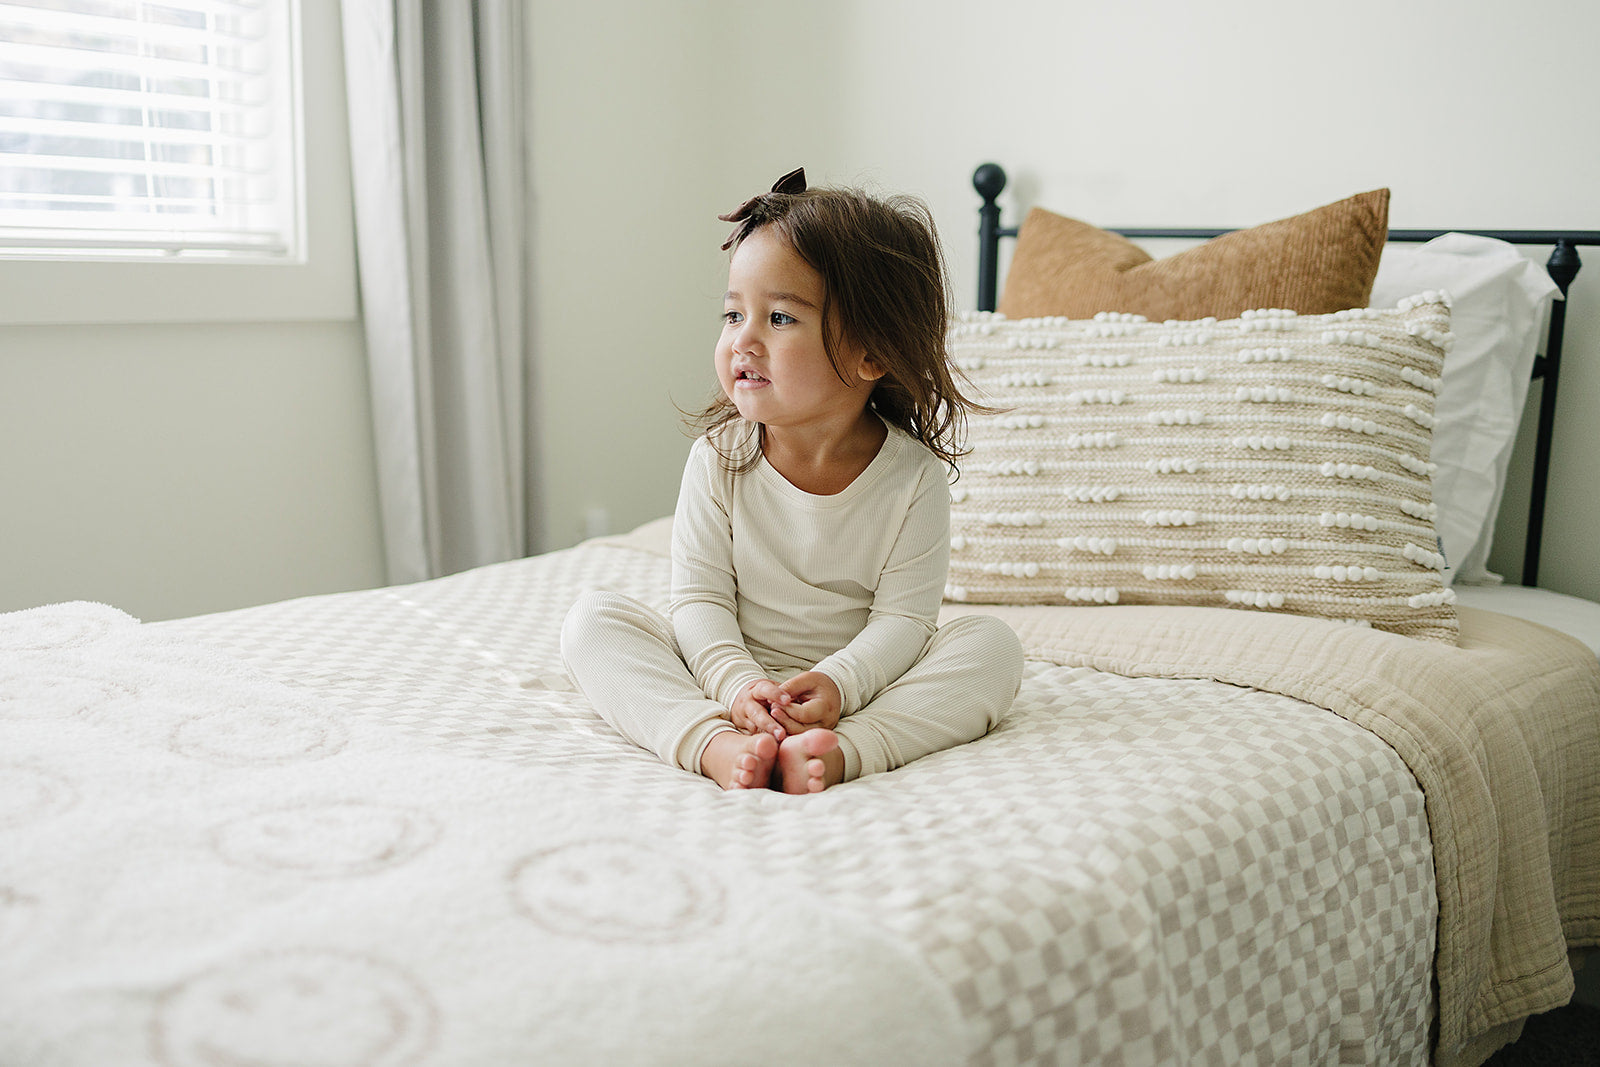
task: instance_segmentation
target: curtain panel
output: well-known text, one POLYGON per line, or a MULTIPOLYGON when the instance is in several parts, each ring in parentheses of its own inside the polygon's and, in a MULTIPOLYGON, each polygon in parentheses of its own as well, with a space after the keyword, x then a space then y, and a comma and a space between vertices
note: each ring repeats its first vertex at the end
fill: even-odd
POLYGON ((526 280, 528 265, 523 9, 516 0, 428 3, 419 0, 342 0, 357 250, 388 577, 391 583, 411 582, 524 555, 533 549, 529 540, 526 280))

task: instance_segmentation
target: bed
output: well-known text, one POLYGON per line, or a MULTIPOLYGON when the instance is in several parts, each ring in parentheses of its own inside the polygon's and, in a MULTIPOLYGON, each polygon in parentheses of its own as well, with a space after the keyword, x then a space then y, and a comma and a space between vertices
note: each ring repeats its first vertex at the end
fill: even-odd
MULTIPOLYGON (((1059 592, 1113 588, 1092 578, 1042 595, 1024 553, 974 564, 986 515, 1009 537, 1040 531, 1023 506, 974 502, 1029 474, 998 437, 1038 428, 1016 400, 975 430, 970 495, 953 504, 959 547, 945 616, 988 611, 1010 620, 1030 653, 1021 695, 1002 725, 982 740, 816 796, 723 792, 632 747, 600 720, 562 670, 557 638, 566 607, 583 589, 606 588, 664 605, 669 519, 571 548, 408 586, 317 597, 149 625, 107 605, 70 602, 0 617, 0 1063, 36 1065, 497 1065, 511 1063, 1477 1063, 1573 990, 1569 954, 1600 942, 1600 661, 1589 644, 1545 626, 1444 596, 1430 556, 1412 634, 1254 605, 1143 601, 1135 575, 1116 604, 1063 600, 1059 592)), ((1039 345, 1065 330, 1116 346, 1161 323, 1048 317, 1014 321, 975 311, 953 327, 952 348, 1021 389, 1054 389, 1003 362, 1063 351, 998 343, 1011 321, 1039 345)), ((1416 345, 1435 345, 1446 314, 1428 300, 1408 310, 1416 345)), ((1050 531, 1097 558, 1106 539, 1050 531)))

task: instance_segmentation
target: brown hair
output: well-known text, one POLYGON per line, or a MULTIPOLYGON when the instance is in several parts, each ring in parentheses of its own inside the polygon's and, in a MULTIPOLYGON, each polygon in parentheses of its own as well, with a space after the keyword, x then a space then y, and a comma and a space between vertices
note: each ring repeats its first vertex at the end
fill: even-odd
MULTIPOLYGON (((885 421, 911 435, 955 469, 957 459, 970 451, 961 445, 967 411, 990 411, 963 396, 946 353, 950 300, 942 252, 931 212, 921 200, 904 194, 878 198, 855 189, 818 189, 795 193, 768 193, 749 202, 746 220, 731 242, 733 251, 756 229, 769 225, 822 277, 825 352, 842 381, 839 342, 847 338, 885 371, 870 393, 869 407, 885 421)), ((717 444, 716 431, 741 417, 731 401, 719 391, 706 407, 688 417, 689 424, 717 444)), ((719 451, 728 470, 739 474, 753 467, 759 454, 759 435, 748 435, 755 446, 742 457, 719 451)))

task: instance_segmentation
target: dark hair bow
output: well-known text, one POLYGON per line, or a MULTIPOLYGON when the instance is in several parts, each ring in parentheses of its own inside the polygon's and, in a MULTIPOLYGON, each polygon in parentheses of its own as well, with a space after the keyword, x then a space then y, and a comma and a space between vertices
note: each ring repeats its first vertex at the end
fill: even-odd
MULTIPOLYGON (((760 194, 745 201, 731 213, 717 215, 720 221, 739 223, 720 248, 726 250, 733 246, 744 234, 750 226, 751 216, 754 210, 767 194, 760 194)), ((796 194, 805 192, 807 187, 803 167, 794 170, 779 178, 772 186, 771 193, 796 194)))

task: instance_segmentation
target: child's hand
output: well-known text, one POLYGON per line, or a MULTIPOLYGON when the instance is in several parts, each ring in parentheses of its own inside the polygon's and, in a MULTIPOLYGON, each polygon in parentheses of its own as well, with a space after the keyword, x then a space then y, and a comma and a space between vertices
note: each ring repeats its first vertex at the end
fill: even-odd
POLYGON ((792 699, 782 692, 777 684, 769 680, 757 680, 746 687, 735 699, 729 710, 731 720, 737 729, 747 734, 768 733, 781 742, 786 735, 786 729, 774 717, 771 710, 773 705, 786 706, 792 699))
POLYGON ((814 728, 833 729, 838 725, 842 706, 842 695, 833 680, 821 672, 809 671, 792 677, 778 687, 785 700, 771 705, 771 715, 791 734, 814 728))

